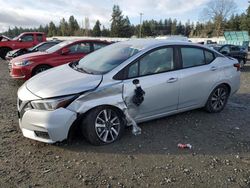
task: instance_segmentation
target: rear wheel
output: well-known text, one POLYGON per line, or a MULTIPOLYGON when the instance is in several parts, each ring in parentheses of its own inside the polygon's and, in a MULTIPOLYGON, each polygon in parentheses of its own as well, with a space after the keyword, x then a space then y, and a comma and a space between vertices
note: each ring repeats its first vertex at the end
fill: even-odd
POLYGON ((210 95, 205 107, 206 111, 210 112, 211 113, 216 113, 221 112, 224 108, 226 106, 229 95, 229 88, 225 85, 220 85, 216 87, 210 95))
POLYGON ((33 70, 32 75, 33 76, 45 71, 53 67, 50 66, 48 65, 41 65, 37 67, 33 70))
POLYGON ((125 127, 125 125, 119 112, 113 108, 104 106, 105 107, 98 107, 92 110, 87 114, 82 123, 82 130, 83 134, 87 140, 89 142, 94 145, 101 145, 113 143, 121 137, 124 131, 125 127))

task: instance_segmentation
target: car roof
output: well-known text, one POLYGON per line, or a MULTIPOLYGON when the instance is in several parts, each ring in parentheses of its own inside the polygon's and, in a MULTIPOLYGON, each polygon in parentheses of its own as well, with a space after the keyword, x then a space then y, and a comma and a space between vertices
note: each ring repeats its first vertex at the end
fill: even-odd
POLYGON ((170 45, 186 45, 190 46, 199 47, 211 50, 211 49, 205 46, 200 44, 196 44, 191 42, 181 41, 175 40, 177 41, 165 39, 130 39, 132 40, 124 41, 122 43, 130 45, 136 48, 145 49, 151 48, 159 46, 170 45))

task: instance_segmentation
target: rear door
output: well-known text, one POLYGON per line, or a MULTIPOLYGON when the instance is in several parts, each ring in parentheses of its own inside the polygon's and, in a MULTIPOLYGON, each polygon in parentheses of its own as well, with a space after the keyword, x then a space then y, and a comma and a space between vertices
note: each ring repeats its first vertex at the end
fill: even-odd
POLYGON ((205 50, 201 48, 190 46, 179 46, 179 52, 181 59, 182 65, 182 69, 180 72, 180 79, 179 77, 180 87, 179 104, 178 109, 182 109, 199 106, 205 102, 213 86, 219 79, 219 72, 220 68, 215 59, 215 54, 209 50, 205 50))
POLYGON ((124 85, 124 89, 123 94, 124 99, 129 108, 130 113, 135 113, 133 110, 136 110, 136 119, 140 119, 149 118, 156 115, 164 114, 168 112, 173 111, 177 109, 178 102, 179 88, 179 80, 178 82, 179 73, 176 69, 174 47, 164 47, 152 51, 148 53, 144 56, 140 58, 136 61, 130 64, 126 69, 126 73, 127 79, 123 80, 124 85), (132 82, 136 79, 138 79, 142 88, 146 92, 143 103, 139 106, 135 107, 132 102, 132 98, 134 95, 135 86, 132 82))

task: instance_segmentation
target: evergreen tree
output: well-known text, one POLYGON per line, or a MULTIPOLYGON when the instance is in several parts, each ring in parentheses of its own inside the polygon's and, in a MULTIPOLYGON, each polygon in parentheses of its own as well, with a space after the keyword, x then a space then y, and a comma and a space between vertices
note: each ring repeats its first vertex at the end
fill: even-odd
POLYGON ((98 37, 102 36, 101 35, 101 31, 100 27, 101 25, 99 20, 97 20, 95 26, 93 28, 93 36, 98 37))

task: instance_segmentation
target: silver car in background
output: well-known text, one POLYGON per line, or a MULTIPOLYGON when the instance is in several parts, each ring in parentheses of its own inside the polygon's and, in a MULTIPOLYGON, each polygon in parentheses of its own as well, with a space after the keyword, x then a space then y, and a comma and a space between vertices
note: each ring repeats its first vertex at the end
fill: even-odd
POLYGON ((237 60, 225 56, 211 49, 199 45, 186 42, 178 42, 163 40, 132 40, 113 44, 89 55, 79 61, 57 67, 40 74, 27 81, 18 91, 18 100, 19 122, 23 135, 28 138, 48 143, 53 143, 67 139, 76 126, 80 126, 84 136, 91 144, 98 145, 111 143, 120 138, 126 126, 133 124, 155 119, 185 111, 203 107, 209 112, 215 113, 223 110, 230 95, 234 94, 240 88, 240 68, 237 60), (139 99, 136 92, 139 87, 142 91, 139 99))

